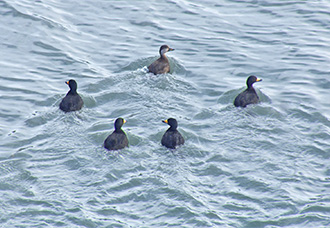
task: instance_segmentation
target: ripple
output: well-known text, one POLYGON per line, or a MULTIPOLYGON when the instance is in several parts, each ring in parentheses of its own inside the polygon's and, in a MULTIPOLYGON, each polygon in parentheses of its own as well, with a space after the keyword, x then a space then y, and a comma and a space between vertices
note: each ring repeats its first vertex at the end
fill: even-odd
POLYGON ((115 1, 110 3, 105 1, 87 2, 29 1, 1 1, 0 13, 3 24, 0 46, 4 49, 0 59, 1 73, 0 77, 1 87, 0 124, 1 128, 0 189, 2 194, 0 223, 5 227, 77 226, 92 227, 258 227, 281 226, 325 227, 329 225, 329 200, 326 193, 329 187, 329 148, 328 55, 328 4, 299 1, 286 2, 280 1, 267 2, 232 0, 219 3, 212 1, 199 2, 177 1, 121 4, 115 1), (233 107, 234 97, 243 89, 242 80, 249 74, 263 75, 264 83, 256 86, 261 102, 243 109, 233 107), (67 90, 63 82, 70 78, 79 80, 79 92, 86 103, 80 112, 62 113, 57 106, 67 90), (127 119, 124 129, 130 141, 130 147, 116 152, 104 150, 102 142, 113 129, 113 122, 119 115, 127 119), (178 119, 180 131, 186 139, 185 145, 175 150, 169 150, 161 146, 160 139, 168 127, 160 121, 171 116, 178 119), (147 73, 146 67, 156 59, 159 46, 166 42, 177 50, 168 55, 172 73, 157 76, 147 73))

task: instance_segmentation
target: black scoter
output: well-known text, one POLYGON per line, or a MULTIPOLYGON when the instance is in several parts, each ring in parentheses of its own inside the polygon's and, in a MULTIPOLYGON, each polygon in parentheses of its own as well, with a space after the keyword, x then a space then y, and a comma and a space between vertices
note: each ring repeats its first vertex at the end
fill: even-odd
POLYGON ((258 82, 263 80, 258 78, 257 77, 252 75, 253 76, 249 76, 246 82, 247 86, 247 89, 242 92, 236 97, 234 101, 234 105, 237 107, 245 107, 250 104, 255 104, 259 102, 259 98, 254 88, 253 87, 253 83, 258 82))
POLYGON ((125 133, 121 128, 125 122, 127 121, 122 118, 117 118, 114 124, 115 130, 108 136, 104 142, 104 147, 109 150, 117 150, 122 149, 126 147, 128 147, 128 139, 125 133))
POLYGON ((168 148, 175 149, 177 146, 182 145, 184 144, 185 140, 177 129, 178 124, 176 119, 172 118, 162 121, 170 126, 166 132, 164 134, 161 140, 161 144, 166 147, 168 148))
POLYGON ((78 93, 77 92, 77 84, 75 80, 72 79, 64 83, 68 84, 70 89, 66 95, 62 100, 59 106, 59 108, 65 112, 68 112, 80 110, 83 106, 84 103, 82 99, 78 93))

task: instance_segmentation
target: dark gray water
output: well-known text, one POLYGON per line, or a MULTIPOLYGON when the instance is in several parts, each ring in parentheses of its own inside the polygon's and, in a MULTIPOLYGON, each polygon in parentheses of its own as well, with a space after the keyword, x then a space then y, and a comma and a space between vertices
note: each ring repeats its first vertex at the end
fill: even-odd
POLYGON ((0 85, 1 89, 0 110, 0 227, 330 227, 330 54, 330 4, 327 0, 313 1, 243 1, 239 0, 177 1, 56 1, 0 0, 0 48, 0 85), (129 137, 130 148, 110 153, 101 147, 103 142, 113 129, 113 122, 118 117, 124 117, 127 121, 123 128, 129 137), (236 95, 244 89, 247 76, 253 74, 264 80, 255 84, 262 103, 243 109, 235 108, 232 103, 236 95), (160 140, 167 127, 161 121, 170 117, 176 118, 187 144, 174 151, 168 150, 160 145, 160 140), (78 82, 78 91, 86 103, 80 112, 65 114, 58 109, 59 102, 69 89, 64 82, 72 78, 78 82), (145 67, 157 58, 159 48, 164 43, 177 50, 168 54, 172 68, 171 74, 156 76, 146 73, 145 67))

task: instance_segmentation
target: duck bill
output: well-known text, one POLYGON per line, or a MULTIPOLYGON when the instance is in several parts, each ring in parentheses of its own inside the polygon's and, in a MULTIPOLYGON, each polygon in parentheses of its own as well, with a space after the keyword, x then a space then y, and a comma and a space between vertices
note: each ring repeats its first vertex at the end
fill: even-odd
POLYGON ((168 51, 174 51, 176 49, 171 48, 170 47, 168 51))
POLYGON ((69 81, 65 81, 66 84, 69 85, 69 81))
POLYGON ((258 82, 263 80, 259 78, 258 78, 255 80, 258 82))
POLYGON ((168 120, 164 120, 161 122, 168 124, 168 120))

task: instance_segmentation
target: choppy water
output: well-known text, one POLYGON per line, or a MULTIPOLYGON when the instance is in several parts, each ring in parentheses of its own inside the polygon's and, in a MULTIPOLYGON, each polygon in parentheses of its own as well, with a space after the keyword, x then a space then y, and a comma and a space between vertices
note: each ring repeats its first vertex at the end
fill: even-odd
POLYGON ((330 56, 330 4, 327 0, 313 1, 259 1, 255 0, 161 1, 50 1, 6 0, 0 2, 1 33, 0 82, 1 91, 0 108, 0 227, 330 227, 330 222, 330 56), (253 73, 264 80, 256 86, 262 103, 238 110, 232 104, 235 96, 244 89, 246 77, 253 73), (123 128, 128 135, 130 147, 118 152, 109 152, 102 148, 103 141, 113 129, 113 121, 120 116, 128 120, 123 128), (78 82, 78 90, 85 102, 85 107, 80 112, 65 114, 58 109, 59 102, 69 89, 63 82, 72 78, 78 82), (177 119, 186 144, 174 152, 160 146, 160 138, 168 127, 160 121, 170 117, 177 119), (173 69, 171 74, 156 76, 145 73, 144 68, 155 59, 161 44, 167 44, 177 50, 168 54, 173 69))

